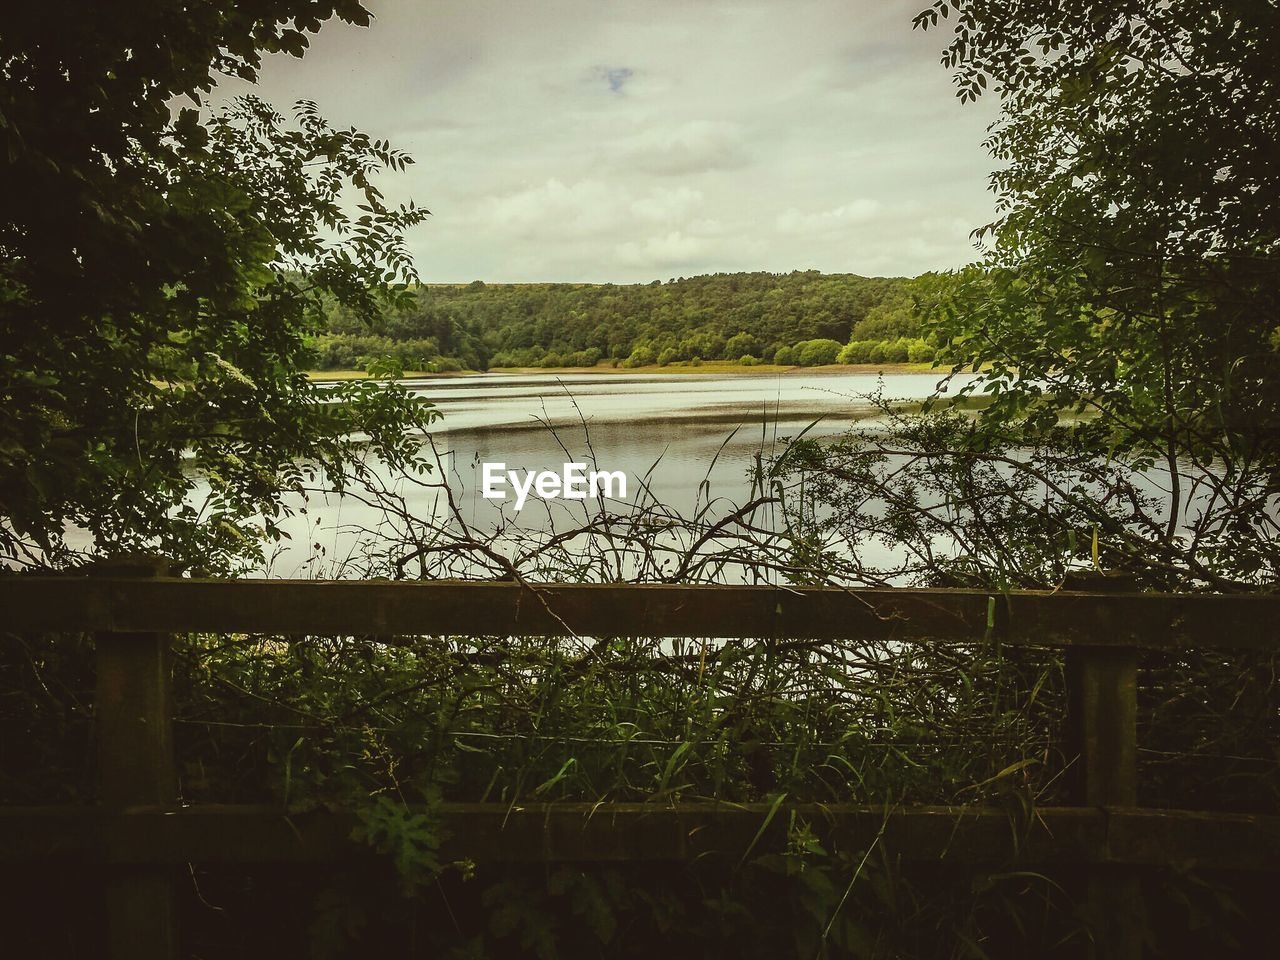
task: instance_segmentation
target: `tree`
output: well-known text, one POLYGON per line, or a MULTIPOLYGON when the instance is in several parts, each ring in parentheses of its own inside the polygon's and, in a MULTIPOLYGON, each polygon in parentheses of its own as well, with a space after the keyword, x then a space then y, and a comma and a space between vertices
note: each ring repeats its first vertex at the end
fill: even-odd
POLYGON ((838 362, 845 364, 861 364, 870 362, 871 351, 878 341, 864 340, 851 340, 838 354, 838 362))
POLYGON ((883 343, 883 358, 886 363, 903 363, 909 360, 910 341, 905 338, 900 338, 883 343))
MULTIPOLYGON (((658 355, 670 346, 679 361, 698 357, 731 360, 746 353, 768 358, 779 345, 825 336, 824 329, 837 329, 840 339, 880 303, 909 295, 913 280, 808 273, 780 275, 768 273, 722 274, 688 278, 665 285, 557 284, 520 285, 500 284, 434 285, 417 289, 415 301, 408 309, 388 312, 376 320, 373 332, 396 341, 436 337, 444 355, 455 357, 467 367, 483 367, 494 355, 511 358, 533 347, 567 356, 593 348, 620 360, 645 343, 658 355)), ((371 332, 362 317, 337 308, 330 311, 329 333, 366 336, 371 332)))
POLYGON ((643 343, 637 345, 625 362, 625 365, 629 367, 636 367, 650 365, 654 363, 656 358, 652 347, 647 344, 643 343))
POLYGON ((760 339, 750 332, 741 331, 728 339, 724 349, 725 356, 729 358, 746 354, 756 354, 761 350, 760 339))
POLYGON ((205 119, 189 107, 172 116, 168 105, 179 96, 198 102, 220 74, 253 80, 263 52, 303 53, 310 33, 330 16, 365 25, 369 15, 355 0, 273 0, 251 5, 199 0, 182 5, 73 3, 62 17, 31 6, 8 11, 0 43, 0 181, 7 186, 0 200, 0 555, 19 564, 68 565, 89 554, 145 548, 164 551, 180 565, 223 571, 260 559, 263 539, 279 538, 285 493, 318 479, 337 486, 360 469, 363 432, 373 453, 407 469, 421 468, 414 431, 430 420, 431 410, 402 392, 362 384, 322 391, 301 374, 308 333, 321 331, 325 307, 334 303, 367 318, 401 297, 414 276, 402 235, 427 215, 417 206, 388 207, 372 179, 380 168, 403 169, 410 159, 360 132, 329 128, 312 103, 302 102, 292 123, 252 97, 205 119), (360 193, 364 210, 353 217, 338 199, 344 188, 360 193), (67 540, 67 527, 81 527, 88 544, 67 540), (197 497, 197 479, 207 485, 208 497, 197 497))
POLYGON ((796 344, 796 362, 802 366, 815 366, 832 364, 836 362, 842 346, 838 341, 829 339, 813 339, 796 344))
POLYGON ((903 336, 915 336, 920 330, 920 320, 916 312, 914 302, 908 291, 902 290, 869 310, 864 318, 854 325, 850 333, 849 340, 893 340, 903 336))
POLYGON ((935 356, 935 350, 928 342, 923 339, 918 338, 909 342, 908 347, 908 360, 913 363, 928 363, 934 360, 935 356))
POLYGON ((940 346, 961 370, 981 371, 962 391, 985 393, 990 401, 974 418, 943 414, 923 424, 906 424, 892 441, 866 437, 816 466, 861 487, 862 498, 842 499, 847 536, 871 530, 930 559, 915 575, 941 582, 1056 584, 1067 566, 1083 563, 1130 571, 1145 586, 1237 590, 1275 583, 1280 571, 1280 533, 1275 506, 1280 480, 1280 195, 1273 141, 1280 126, 1279 7, 1250 1, 1153 4, 1124 0, 938 1, 915 18, 918 27, 954 26, 942 63, 954 70, 961 101, 995 92, 1003 108, 989 135, 998 218, 978 232, 986 251, 983 263, 949 278, 931 278, 919 293, 940 346), (959 554, 938 554, 930 544, 954 537, 959 554))
MULTIPOLYGON (((988 143, 1001 168, 992 177, 1002 216, 982 231, 990 246, 986 272, 966 272, 940 310, 941 327, 959 364, 990 364, 980 388, 995 398, 983 420, 997 433, 1016 423, 1037 434, 1054 430, 1066 414, 1087 415, 1071 438, 1128 467, 1131 479, 1155 471, 1165 484, 1164 506, 1107 533, 1118 563, 1143 565, 1143 557, 1185 570, 1194 580, 1222 585, 1275 577, 1276 567, 1274 495, 1280 478, 1280 360, 1275 343, 1280 323, 1280 179, 1272 145, 1280 120, 1280 59, 1275 44, 1280 14, 1275 5, 1248 2, 1157 5, 1108 0, 1066 5, 1043 1, 1009 6, 985 1, 952 5, 957 27, 943 61, 955 67, 961 98, 978 96, 991 76, 1005 107, 988 143)), ((938 3, 917 22, 931 26, 938 3)))

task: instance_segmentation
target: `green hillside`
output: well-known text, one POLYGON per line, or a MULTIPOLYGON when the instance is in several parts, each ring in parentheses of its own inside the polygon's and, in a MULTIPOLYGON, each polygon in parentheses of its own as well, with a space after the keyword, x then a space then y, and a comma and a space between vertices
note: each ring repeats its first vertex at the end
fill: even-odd
POLYGON ((719 274, 632 285, 598 284, 508 284, 422 285, 410 307, 383 317, 372 326, 338 309, 330 315, 328 331, 312 340, 315 366, 322 369, 356 369, 389 357, 407 369, 446 370, 463 368, 593 366, 603 361, 622 366, 677 363, 700 359, 810 365, 838 362, 932 360, 932 349, 921 338, 913 297, 922 280, 797 271, 788 274, 758 273, 719 274))

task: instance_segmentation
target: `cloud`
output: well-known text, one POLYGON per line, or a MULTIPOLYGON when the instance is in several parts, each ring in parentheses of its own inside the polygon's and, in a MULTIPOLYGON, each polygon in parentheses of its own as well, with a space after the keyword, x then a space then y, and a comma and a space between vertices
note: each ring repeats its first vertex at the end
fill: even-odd
POLYGON ((506 194, 482 199, 476 206, 472 220, 476 228, 499 234, 541 238, 592 238, 610 234, 628 235, 659 225, 679 225, 692 221, 703 202, 703 193, 693 188, 656 186, 637 194, 622 186, 595 179, 586 179, 567 184, 555 177, 540 185, 520 189, 506 194))
POLYGON ((701 238, 684 234, 679 231, 672 231, 664 235, 651 237, 642 242, 631 241, 620 244, 615 248, 618 260, 626 266, 671 267, 699 259, 707 252, 707 241, 701 238))
POLYGON ((679 221, 691 215, 703 202, 703 194, 698 190, 686 187, 668 188, 658 187, 645 196, 637 198, 630 203, 630 211, 638 220, 656 223, 670 223, 679 221))
POLYGON ((748 162, 749 154, 740 125, 725 121, 693 120, 673 125, 655 124, 636 135, 620 142, 617 148, 616 160, 621 165, 634 170, 665 176, 677 176, 740 168, 748 162))
POLYGON ((585 235, 605 232, 617 226, 614 211, 618 202, 605 183, 593 180, 583 180, 568 185, 553 177, 541 185, 482 200, 476 211, 475 222, 477 226, 524 237, 543 235, 548 233, 585 235))
POLYGON ((750 269, 766 247, 760 237, 746 236, 704 213, 705 195, 694 187, 657 185, 635 192, 622 184, 592 178, 566 183, 554 178, 542 184, 479 200, 470 219, 472 234, 483 241, 509 246, 514 235, 520 237, 519 256, 504 263, 505 270, 521 270, 521 278, 554 275, 584 261, 599 265, 597 277, 652 275, 653 271, 691 274, 724 269, 750 269))
POLYGON ((792 235, 805 234, 822 234, 838 231, 850 225, 865 223, 875 218, 882 208, 881 203, 875 199, 861 198, 837 207, 816 213, 802 213, 794 207, 789 208, 777 216, 776 225, 779 233, 792 235))
MULTIPOLYGON (((337 127, 353 125, 410 152, 417 163, 406 172, 380 176, 378 185, 394 203, 413 198, 435 214, 407 237, 423 278, 432 281, 588 280, 633 282, 720 270, 823 270, 902 275, 957 266, 974 258, 967 231, 993 218, 993 202, 985 187, 992 162, 980 146, 995 103, 960 106, 937 59, 944 35, 911 30, 910 9, 878 0, 733 0, 617 2, 606 0, 543 0, 533 5, 504 0, 434 0, 429 4, 366 0, 377 18, 368 30, 327 23, 304 58, 267 57, 257 92, 279 106, 310 96, 337 127)), ((245 84, 228 80, 221 94, 246 92, 245 84)))
POLYGON ((767 250, 767 241, 762 237, 728 233, 719 221, 709 220, 693 222, 687 230, 675 230, 621 243, 614 247, 615 263, 621 267, 690 275, 724 269, 733 270, 746 269, 767 250))

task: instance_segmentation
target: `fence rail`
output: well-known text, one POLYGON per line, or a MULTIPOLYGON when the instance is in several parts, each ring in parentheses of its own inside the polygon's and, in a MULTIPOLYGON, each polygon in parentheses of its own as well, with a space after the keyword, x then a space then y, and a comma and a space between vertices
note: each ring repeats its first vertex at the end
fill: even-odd
MULTIPOLYGON (((442 859, 505 863, 562 862, 688 862, 718 855, 736 861, 750 849, 781 849, 790 811, 804 817, 814 835, 843 849, 864 849, 878 839, 896 857, 909 862, 1008 863, 1013 857, 1032 864, 1160 866, 1176 861, 1214 869, 1275 872, 1280 861, 1280 817, 1132 808, 1042 807, 1021 823, 1006 810, 981 807, 914 806, 897 808, 809 803, 782 805, 761 833, 773 805, 701 802, 660 805, 637 803, 550 803, 546 804, 446 803, 432 810, 449 836, 439 849, 442 859)), ((76 807, 0 808, 0 864, 45 861, 133 865, 343 863, 373 856, 370 846, 350 840, 357 821, 352 813, 316 811, 291 815, 270 806, 209 804, 172 811, 138 810, 114 815, 76 807)))
MULTIPOLYGON (((1112 865, 1091 874, 1089 898, 1116 922, 1097 934, 1100 956, 1139 957, 1138 931, 1126 922, 1139 893, 1134 868, 1179 862, 1234 869, 1280 872, 1280 817, 1137 808, 1137 651, 1209 648, 1279 650, 1280 597, 1116 593, 1107 577, 1084 590, 991 592, 978 590, 798 588, 784 587, 345 581, 229 581, 102 575, 0 577, 0 612, 8 632, 90 632, 96 634, 97 688, 95 705, 102 803, 97 807, 0 808, 0 864, 71 861, 105 864, 109 956, 145 959, 177 956, 173 865, 191 863, 293 863, 342 861, 368 854, 350 840, 353 814, 315 812, 291 817, 279 808, 213 805, 179 808, 174 775, 169 634, 185 632, 372 636, 389 644, 404 636, 612 636, 981 642, 1066 650, 1070 749, 1077 757, 1079 807, 1039 808, 1027 819, 993 808, 797 806, 818 831, 846 845, 882 840, 904 859, 980 862, 1020 857, 1026 863, 1112 865)), ((566 805, 446 804, 440 812, 453 836, 443 855, 480 861, 681 861, 717 854, 741 856, 756 843, 777 841, 786 821, 764 806, 715 803, 566 805)))
POLYGON ((11 631, 238 632, 289 635, 553 635, 750 638, 997 640, 1007 644, 1049 648, 1078 646, 1168 649, 1202 648, 1277 649, 1280 596, 1014 591, 1003 593, 965 589, 866 588, 631 584, 540 584, 452 581, 429 582, 143 579, 120 577, 0 577, 0 606, 11 631))

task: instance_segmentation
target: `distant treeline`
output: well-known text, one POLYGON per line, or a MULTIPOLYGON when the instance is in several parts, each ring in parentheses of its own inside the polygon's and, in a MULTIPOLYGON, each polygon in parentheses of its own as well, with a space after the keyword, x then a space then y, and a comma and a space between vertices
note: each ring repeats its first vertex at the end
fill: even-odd
POLYGON ((930 278, 875 278, 810 271, 785 274, 761 273, 719 274, 638 285, 590 284, 504 284, 430 285, 419 288, 413 306, 385 317, 373 328, 338 310, 330 316, 328 332, 313 339, 314 366, 323 369, 361 369, 389 358, 405 369, 440 371, 502 367, 594 366, 602 361, 625 367, 695 363, 710 360, 811 366, 836 363, 931 361, 937 344, 923 338, 915 300, 930 278))

